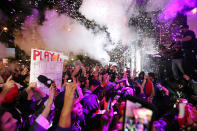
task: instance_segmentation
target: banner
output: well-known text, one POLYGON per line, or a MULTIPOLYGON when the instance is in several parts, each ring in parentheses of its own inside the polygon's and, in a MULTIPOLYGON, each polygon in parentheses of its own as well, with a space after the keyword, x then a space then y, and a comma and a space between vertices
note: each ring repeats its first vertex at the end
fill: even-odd
POLYGON ((49 88, 48 88, 43 84, 39 82, 37 78, 38 78, 39 75, 43 75, 52 80, 55 81, 58 89, 61 89, 62 78, 63 66, 63 61, 62 56, 63 58, 63 53, 54 52, 50 51, 40 50, 35 49, 31 49, 31 57, 30 74, 30 82, 37 82, 37 86, 44 92, 47 94, 49 94, 49 88))
POLYGON ((7 56, 6 57, 16 58, 15 57, 15 48, 6 48, 7 50, 7 56))

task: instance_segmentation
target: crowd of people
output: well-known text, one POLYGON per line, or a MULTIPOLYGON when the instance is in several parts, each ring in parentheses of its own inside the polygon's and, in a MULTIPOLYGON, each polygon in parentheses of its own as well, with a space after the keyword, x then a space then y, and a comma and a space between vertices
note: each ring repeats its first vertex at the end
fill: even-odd
MULTIPOLYGON (((155 114, 152 130, 175 130, 186 129, 193 130, 197 129, 197 102, 196 104, 197 98, 196 83, 187 75, 185 73, 180 81, 175 80, 169 81, 158 81, 153 71, 147 74, 143 72, 137 72, 135 69, 131 72, 129 68, 120 68, 115 65, 105 65, 104 67, 100 65, 74 65, 70 64, 64 66, 62 82, 62 89, 57 89, 54 81, 49 88, 49 94, 44 93, 37 85, 36 83, 29 83, 29 66, 20 64, 16 61, 12 61, 6 66, 1 65, 0 70, 0 131, 13 131, 18 130, 23 131, 43 131, 47 130, 52 131, 58 131, 71 130, 76 131, 87 130, 118 131, 123 129, 124 121, 125 100, 129 97, 136 97, 153 106, 155 114)), ((141 130, 136 128, 135 130, 141 130)))

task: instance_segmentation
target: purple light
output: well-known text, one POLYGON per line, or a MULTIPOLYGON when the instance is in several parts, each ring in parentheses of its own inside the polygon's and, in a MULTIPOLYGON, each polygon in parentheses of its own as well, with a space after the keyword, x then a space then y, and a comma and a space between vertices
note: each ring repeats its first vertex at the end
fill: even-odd
MULTIPOLYGON (((178 0, 171 0, 168 5, 160 15, 159 18, 161 20, 168 20, 172 18, 175 18, 177 14, 177 13, 182 12, 182 10, 186 8, 187 7, 192 8, 196 6, 196 1, 194 0, 180 0, 182 1, 178 0)), ((195 11, 194 9, 194 13, 196 13, 197 12, 197 8, 195 11)))
POLYGON ((148 0, 137 0, 137 1, 138 4, 142 4, 146 2, 148 0))

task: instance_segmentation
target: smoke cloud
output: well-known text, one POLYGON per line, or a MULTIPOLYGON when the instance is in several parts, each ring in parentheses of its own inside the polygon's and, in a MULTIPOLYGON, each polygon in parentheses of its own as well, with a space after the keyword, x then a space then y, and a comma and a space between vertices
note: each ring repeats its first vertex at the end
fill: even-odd
POLYGON ((130 29, 128 26, 128 21, 130 17, 131 13, 134 13, 134 9, 133 6, 137 3, 133 0, 88 0, 84 0, 81 7, 80 7, 79 11, 89 19, 92 20, 97 21, 95 22, 103 26, 106 26, 111 38, 114 43, 123 42, 123 44, 130 43, 136 39, 136 35, 134 30, 130 29))
POLYGON ((91 32, 91 30, 88 30, 83 26, 73 19, 65 15, 58 15, 56 11, 52 10, 53 11, 47 11, 46 14, 46 19, 47 19, 43 24, 43 25, 40 29, 40 33, 45 43, 51 48, 62 51, 71 51, 75 53, 87 53, 87 55, 91 56, 96 59, 102 61, 100 60, 106 59, 104 60, 109 61, 109 57, 107 53, 104 49, 104 45, 107 43, 107 39, 105 35, 103 34, 96 34, 96 35, 91 32))
POLYGON ((106 45, 107 41, 108 40, 104 34, 96 34, 96 35, 91 32, 91 30, 88 30, 83 26, 73 19, 65 15, 64 14, 60 15, 54 10, 47 10, 45 16, 46 14, 46 21, 42 24, 44 25, 38 25, 37 23, 38 17, 35 12, 25 20, 24 24, 22 27, 22 31, 19 30, 15 31, 15 43, 21 47, 19 48, 21 48, 26 51, 26 53, 30 55, 31 48, 45 49, 64 52, 64 53, 68 54, 69 52, 73 52, 77 54, 82 53, 90 56, 91 57, 101 61, 105 61, 108 62, 110 58, 106 51, 104 49, 104 45, 106 45))

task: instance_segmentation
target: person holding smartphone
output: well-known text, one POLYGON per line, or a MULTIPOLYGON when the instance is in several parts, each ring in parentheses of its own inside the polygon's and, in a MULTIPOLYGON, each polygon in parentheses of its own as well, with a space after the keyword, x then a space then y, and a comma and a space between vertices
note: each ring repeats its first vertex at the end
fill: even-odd
POLYGON ((61 120, 69 122, 68 121, 67 119, 64 119, 64 113, 61 112, 63 112, 64 108, 68 108, 68 101, 70 106, 71 105, 72 105, 69 109, 71 113, 70 115, 71 119, 71 123, 69 124, 66 123, 66 125, 69 125, 71 130, 78 131, 82 130, 84 128, 85 124, 85 118, 84 114, 83 105, 79 102, 81 102, 81 94, 78 88, 80 88, 77 84, 72 82, 73 81, 68 80, 66 84, 65 85, 65 91, 62 92, 58 94, 59 95, 55 98, 55 102, 54 102, 56 110, 55 113, 55 117, 53 120, 53 125, 51 128, 51 130, 54 130, 57 126, 58 128, 58 121, 61 128, 65 128, 65 123, 61 120), (61 119, 61 115, 62 113, 62 118, 61 119), (72 104, 70 103, 72 100, 72 104), (73 88, 75 89, 72 89, 73 88), (77 93, 79 94, 76 94, 77 93))

